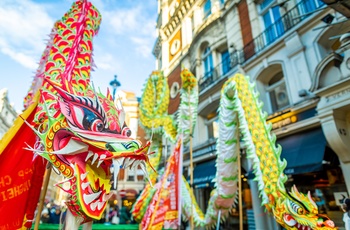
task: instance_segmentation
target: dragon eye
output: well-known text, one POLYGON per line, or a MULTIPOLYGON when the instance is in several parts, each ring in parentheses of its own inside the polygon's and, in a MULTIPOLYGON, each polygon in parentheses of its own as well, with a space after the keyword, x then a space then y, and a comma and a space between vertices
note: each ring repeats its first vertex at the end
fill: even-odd
POLYGON ((130 137, 132 133, 130 129, 128 127, 124 127, 122 131, 122 135, 129 137, 130 137))
POLYGON ((295 212, 299 215, 303 215, 305 214, 305 210, 297 204, 293 202, 291 202, 291 206, 294 212, 295 212))
POLYGON ((93 121, 90 128, 91 128, 91 131, 98 132, 99 132, 103 131, 104 127, 104 126, 103 122, 99 119, 97 119, 93 121))

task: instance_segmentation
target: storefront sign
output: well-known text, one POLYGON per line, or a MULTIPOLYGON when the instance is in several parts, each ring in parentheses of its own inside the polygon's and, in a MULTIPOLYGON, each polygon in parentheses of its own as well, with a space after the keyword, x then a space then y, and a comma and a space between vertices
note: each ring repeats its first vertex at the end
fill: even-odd
POLYGON ((280 128, 284 126, 288 125, 292 123, 295 123, 297 121, 297 117, 296 116, 292 116, 281 120, 274 123, 272 123, 272 129, 275 129, 280 128))
POLYGON ((298 121, 304 120, 311 117, 315 116, 316 112, 315 108, 311 108, 311 109, 303 111, 304 112, 289 111, 285 113, 280 114, 275 116, 274 117, 267 120, 268 122, 272 123, 272 130, 278 129, 279 128, 284 127, 297 122, 298 121))

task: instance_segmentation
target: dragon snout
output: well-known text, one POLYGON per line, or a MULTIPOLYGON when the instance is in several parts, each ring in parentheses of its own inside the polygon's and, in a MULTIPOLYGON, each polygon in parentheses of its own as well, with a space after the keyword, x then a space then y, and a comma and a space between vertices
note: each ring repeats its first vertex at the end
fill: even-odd
POLYGON ((109 143, 108 142, 105 146, 107 150, 111 152, 115 152, 116 150, 113 146, 113 145, 109 143))
POLYGON ((105 144, 106 149, 110 152, 113 153, 131 153, 141 148, 142 146, 141 142, 140 142, 137 140, 131 140, 133 141, 125 142, 110 142, 105 144))

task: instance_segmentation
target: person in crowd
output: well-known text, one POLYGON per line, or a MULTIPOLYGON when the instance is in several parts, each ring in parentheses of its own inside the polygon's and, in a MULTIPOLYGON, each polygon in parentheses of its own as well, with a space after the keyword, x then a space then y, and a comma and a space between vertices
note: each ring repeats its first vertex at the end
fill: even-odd
POLYGON ((130 224, 131 222, 131 215, 129 211, 126 206, 123 205, 120 211, 120 224, 130 224))
POLYGON ((41 223, 49 223, 50 219, 50 213, 48 208, 46 207, 45 206, 41 213, 41 223))
POLYGON ((60 222, 61 210, 59 206, 57 206, 53 208, 50 216, 50 223, 55 224, 59 224, 60 222))
POLYGON ((348 230, 350 230, 350 196, 349 198, 345 198, 342 205, 342 208, 344 212, 343 216, 343 220, 345 225, 345 229, 348 230))
POLYGON ((116 206, 113 208, 112 209, 109 214, 109 219, 112 224, 119 224, 120 220, 119 215, 119 208, 120 207, 116 206))

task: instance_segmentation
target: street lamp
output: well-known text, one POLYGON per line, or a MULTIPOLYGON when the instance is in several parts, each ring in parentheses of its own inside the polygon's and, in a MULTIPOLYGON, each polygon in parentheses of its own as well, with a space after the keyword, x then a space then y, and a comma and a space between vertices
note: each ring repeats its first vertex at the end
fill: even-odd
POLYGON ((114 75, 114 81, 113 79, 110 83, 110 85, 113 89, 113 100, 115 100, 115 94, 118 87, 122 85, 120 83, 117 79, 117 75, 114 75))

